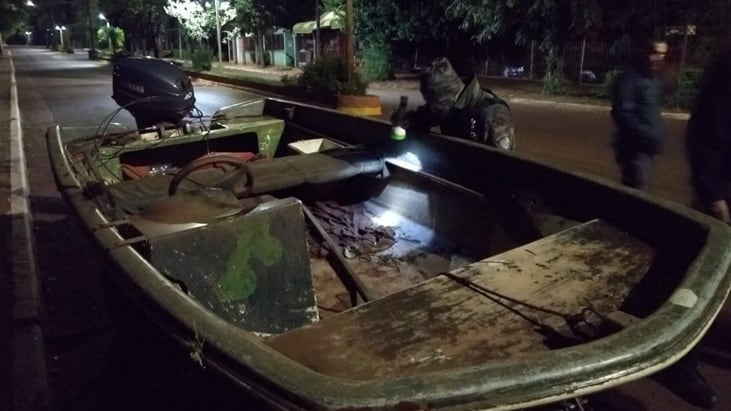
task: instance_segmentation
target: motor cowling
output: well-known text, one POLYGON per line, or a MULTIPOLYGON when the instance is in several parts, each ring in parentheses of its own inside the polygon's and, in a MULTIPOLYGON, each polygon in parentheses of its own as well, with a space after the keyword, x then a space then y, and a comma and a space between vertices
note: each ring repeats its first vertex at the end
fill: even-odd
POLYGON ((191 80, 183 71, 171 63, 163 60, 147 57, 129 57, 122 59, 115 63, 113 70, 113 98, 117 104, 129 111, 136 121, 139 128, 143 128, 165 122, 175 124, 180 124, 182 119, 190 113, 195 104, 195 97, 191 80))

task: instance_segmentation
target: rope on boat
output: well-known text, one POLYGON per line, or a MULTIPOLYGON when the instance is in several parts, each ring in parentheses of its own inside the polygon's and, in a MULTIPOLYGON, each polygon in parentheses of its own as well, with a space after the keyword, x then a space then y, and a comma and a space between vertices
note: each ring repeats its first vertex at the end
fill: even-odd
POLYGON ((478 284, 468 279, 452 273, 446 272, 440 274, 464 286, 475 291, 499 305, 503 307, 529 322, 537 326, 541 330, 551 335, 563 338, 576 339, 579 337, 587 337, 583 331, 578 326, 582 323, 595 327, 586 320, 587 313, 596 315, 600 318, 604 318, 589 302, 579 313, 575 314, 565 313, 555 310, 539 306, 507 296, 478 284), (574 335, 568 336, 560 332, 554 328, 531 317, 512 306, 509 303, 523 306, 536 311, 539 311, 562 318, 574 335))

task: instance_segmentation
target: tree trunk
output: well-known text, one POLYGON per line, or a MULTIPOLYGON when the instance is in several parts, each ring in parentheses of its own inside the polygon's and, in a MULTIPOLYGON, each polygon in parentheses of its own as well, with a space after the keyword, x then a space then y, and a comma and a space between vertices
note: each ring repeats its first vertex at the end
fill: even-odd
POLYGON ((54 14, 51 8, 49 8, 48 11, 49 16, 51 23, 51 29, 54 34, 53 39, 54 37, 54 46, 60 46, 60 40, 56 35, 57 31, 59 30, 55 30, 56 24, 54 14))
POLYGON ((257 65, 264 67, 266 64, 264 57, 265 52, 264 49, 264 33, 260 30, 256 30, 256 36, 257 40, 255 50, 257 65))
POLYGON ((149 36, 152 43, 153 50, 153 54, 155 58, 160 58, 160 51, 158 41, 157 31, 155 30, 149 30, 149 36))

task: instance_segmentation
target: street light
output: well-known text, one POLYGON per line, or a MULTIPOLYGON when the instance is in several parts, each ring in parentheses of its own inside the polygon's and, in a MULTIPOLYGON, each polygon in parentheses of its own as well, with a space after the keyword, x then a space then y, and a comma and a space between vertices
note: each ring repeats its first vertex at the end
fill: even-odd
POLYGON ((60 28, 57 24, 55 27, 55 30, 59 31, 60 40, 60 44, 62 48, 64 46, 63 35, 63 31, 67 30, 68 29, 64 26, 60 26, 60 28))
POLYGON ((102 20, 106 22, 107 33, 108 45, 109 50, 112 51, 112 45, 110 33, 110 24, 109 22, 103 13, 99 13, 98 17, 102 20))
POLYGON ((27 0, 25 4, 26 4, 26 6, 32 7, 36 7, 35 3, 31 0, 27 0))

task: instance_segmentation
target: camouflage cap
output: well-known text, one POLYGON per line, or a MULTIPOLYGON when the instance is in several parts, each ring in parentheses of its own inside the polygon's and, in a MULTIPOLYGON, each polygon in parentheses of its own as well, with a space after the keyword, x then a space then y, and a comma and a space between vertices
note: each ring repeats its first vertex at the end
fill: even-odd
POLYGON ((446 57, 438 57, 432 61, 429 67, 422 72, 420 79, 420 90, 426 102, 431 103, 441 102, 456 98, 460 91, 464 88, 464 84, 446 57))

